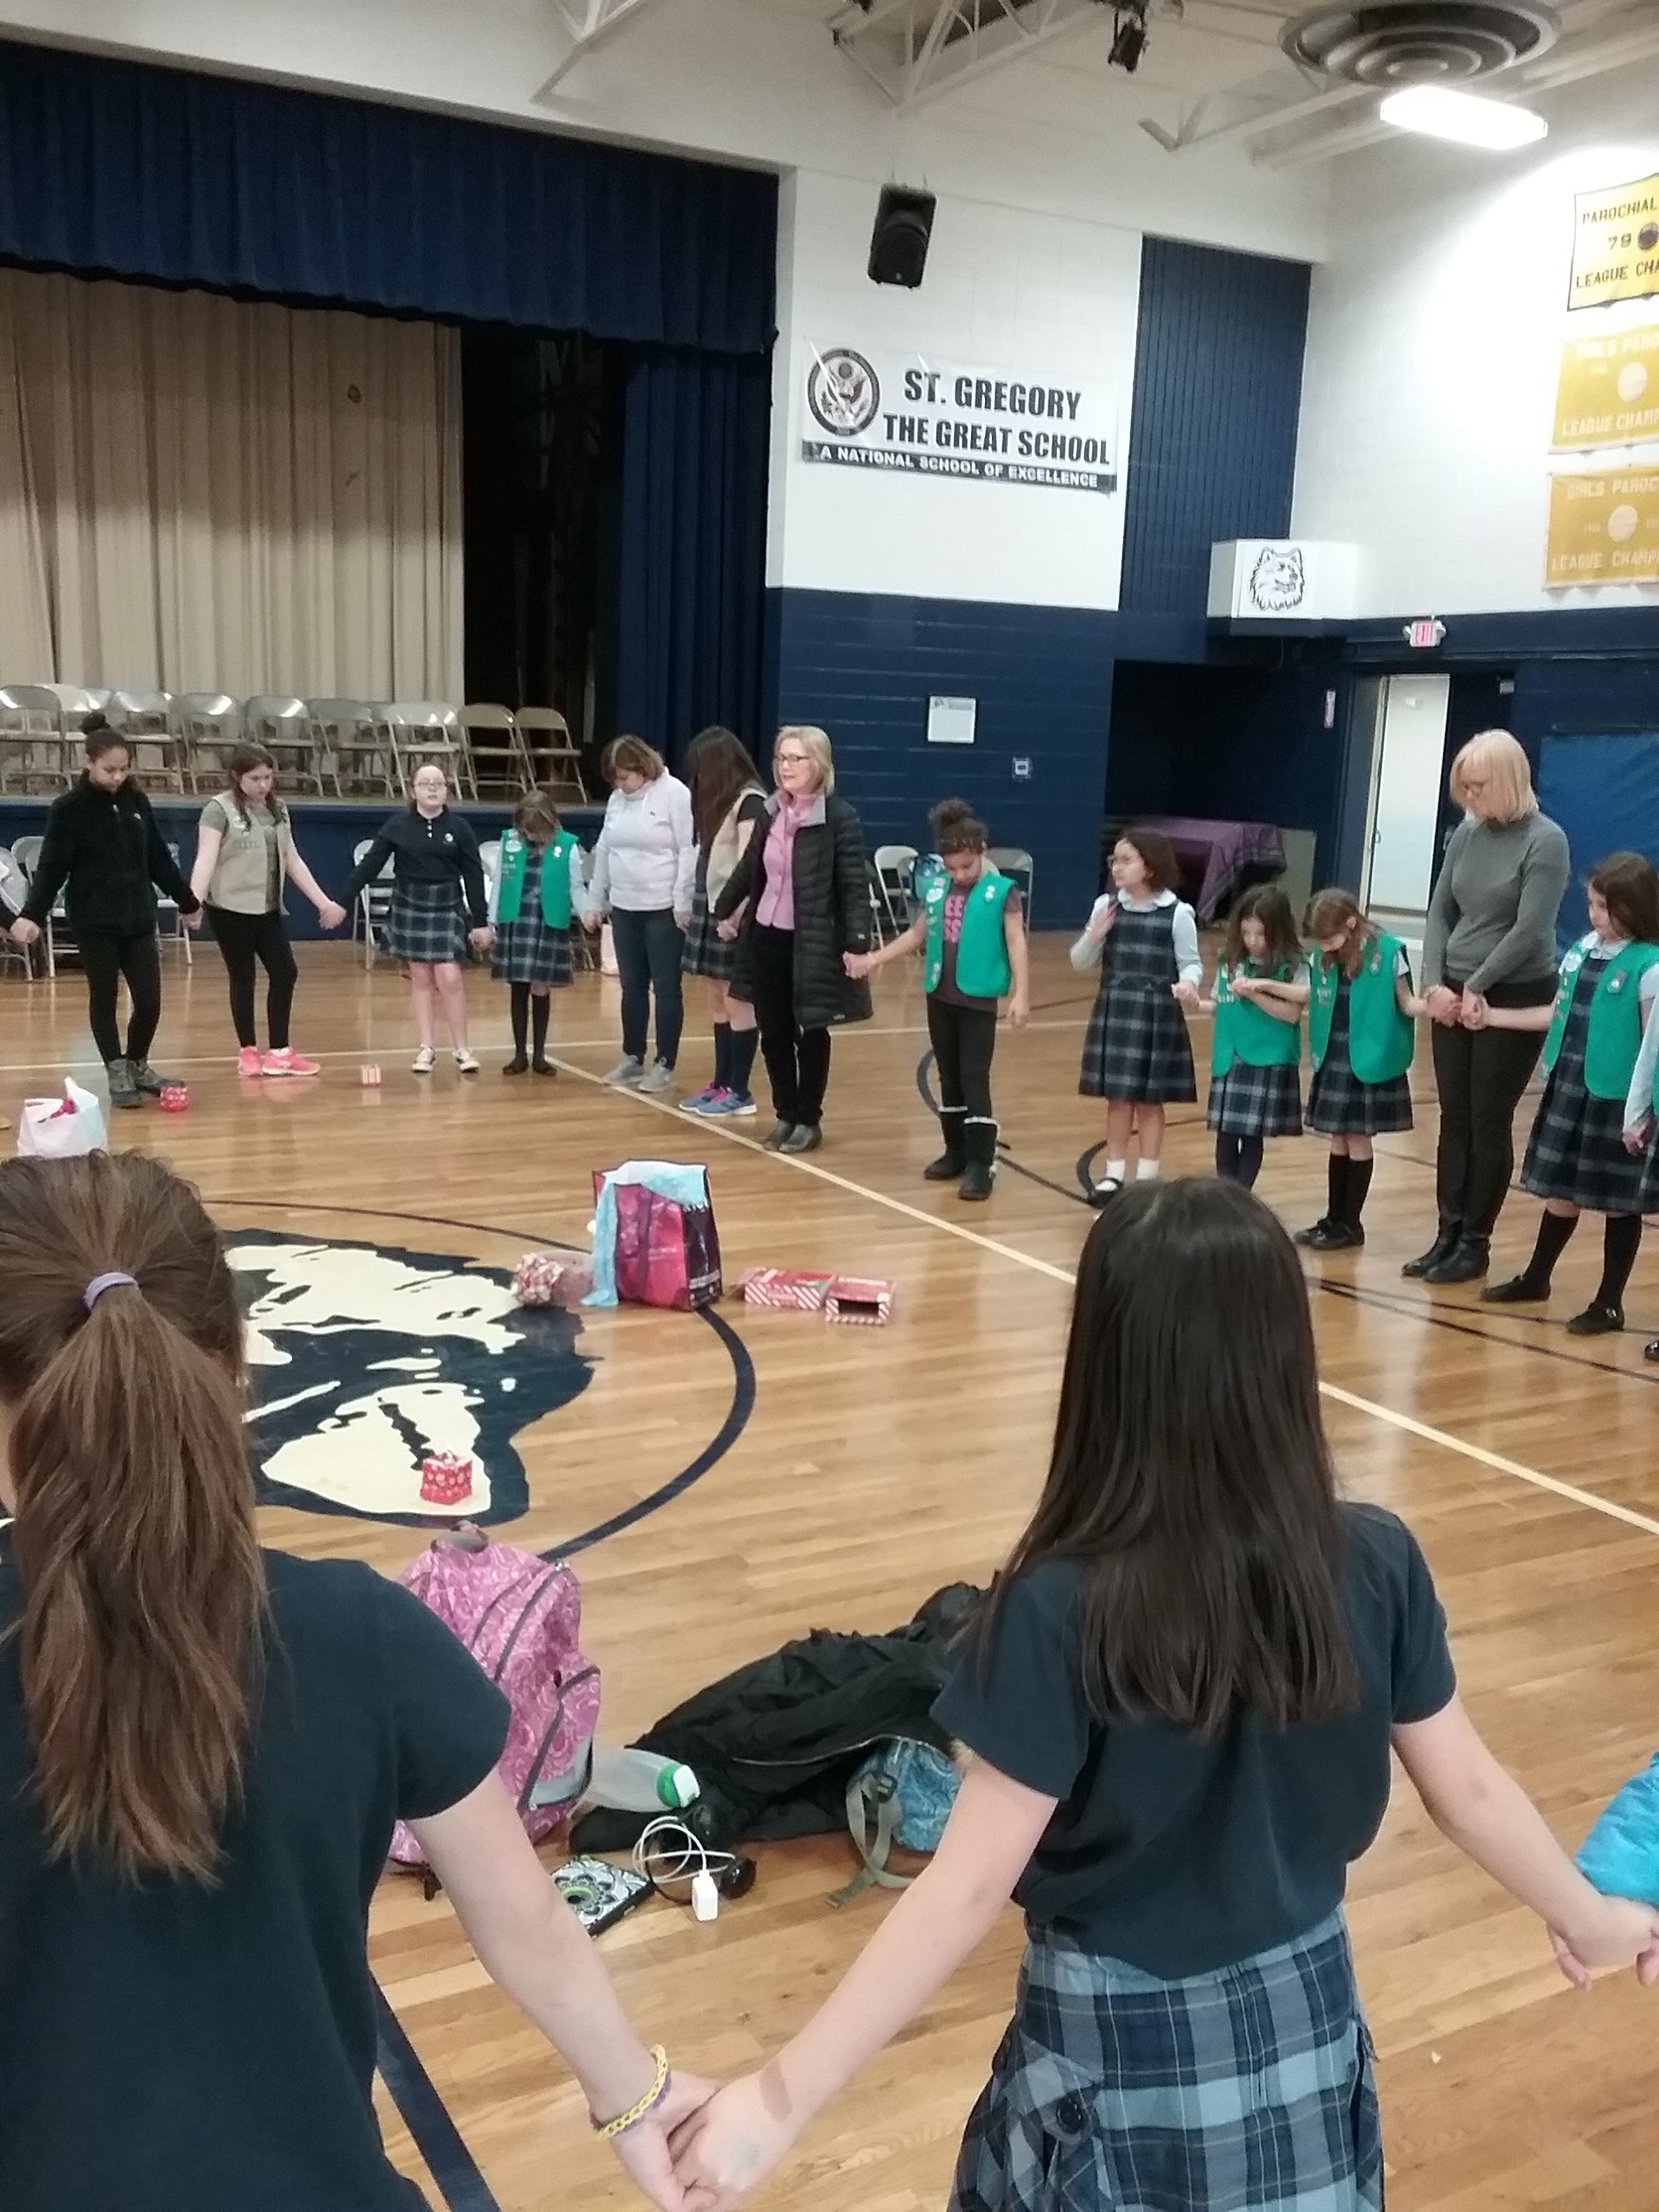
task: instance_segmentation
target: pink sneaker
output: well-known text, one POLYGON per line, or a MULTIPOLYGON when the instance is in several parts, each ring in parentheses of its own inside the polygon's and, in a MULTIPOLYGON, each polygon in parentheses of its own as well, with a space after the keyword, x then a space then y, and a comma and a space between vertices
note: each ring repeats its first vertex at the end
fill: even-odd
POLYGON ((315 1076, 320 1073, 320 1063, 299 1054, 291 1048, 265 1052, 259 1072, 267 1078, 303 1076, 315 1076))
POLYGON ((262 1073, 263 1062, 261 1052, 257 1046, 240 1048, 237 1061, 238 1073, 242 1076, 258 1077, 262 1073))

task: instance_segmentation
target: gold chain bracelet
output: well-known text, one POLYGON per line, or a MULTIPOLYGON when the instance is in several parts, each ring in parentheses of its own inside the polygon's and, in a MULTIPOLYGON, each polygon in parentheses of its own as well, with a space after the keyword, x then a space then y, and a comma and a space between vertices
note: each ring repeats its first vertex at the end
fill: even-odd
POLYGON ((654 2062, 655 2072, 651 2089, 634 2107, 606 2123, 592 2122, 594 2131, 602 2141, 611 2142, 640 2124, 660 2103, 666 2094, 671 2078, 668 2058, 665 2048, 654 2045, 649 2054, 654 2062))

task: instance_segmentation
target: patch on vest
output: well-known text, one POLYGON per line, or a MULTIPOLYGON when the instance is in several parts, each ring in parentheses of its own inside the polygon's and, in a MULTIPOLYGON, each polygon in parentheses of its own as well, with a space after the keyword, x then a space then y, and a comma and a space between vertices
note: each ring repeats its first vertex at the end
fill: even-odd
POLYGON ((515 1438, 537 1420, 571 1403, 588 1383, 592 1364, 575 1351, 580 1323, 564 1312, 519 1307, 509 1272, 477 1266, 456 1256, 246 1230, 226 1239, 246 1315, 251 1437, 260 1503, 412 1524, 446 1518, 499 1523, 519 1518, 528 1508, 527 1479, 515 1438), (472 1488, 452 1505, 422 1499, 422 1462, 447 1455, 472 1462, 472 1488))

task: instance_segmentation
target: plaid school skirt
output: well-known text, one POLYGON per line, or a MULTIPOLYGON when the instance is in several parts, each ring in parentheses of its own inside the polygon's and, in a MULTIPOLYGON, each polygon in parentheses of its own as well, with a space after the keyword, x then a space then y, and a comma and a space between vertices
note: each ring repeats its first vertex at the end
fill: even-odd
POLYGON ((1350 997, 1346 981, 1340 988, 1324 1058, 1313 1076, 1309 1091, 1306 1127, 1320 1134, 1370 1136, 1410 1131, 1414 1125, 1408 1075, 1374 1084, 1362 1083, 1354 1073, 1350 1055, 1350 997))
POLYGON ((1083 1096, 1142 1103, 1180 1103, 1197 1100, 1196 1078, 1187 1025, 1182 1009, 1163 984, 1139 988, 1121 983, 1103 985, 1091 1010, 1084 1048, 1079 1089, 1083 1096))
POLYGON ((1652 1208, 1652 1180, 1646 1176, 1646 1157, 1629 1153, 1623 1146, 1624 1099, 1601 1100, 1590 1097, 1583 1085, 1582 1069, 1564 1068, 1565 1053, 1549 1079, 1528 1139, 1520 1180, 1522 1188, 1536 1197, 1567 1200, 1583 1209, 1607 1214, 1636 1214, 1652 1208))
POLYGON ((1211 1080, 1206 1120, 1210 1130, 1234 1136, 1266 1138, 1301 1134, 1303 1125, 1299 1066, 1294 1065, 1253 1066, 1237 1059, 1225 1075, 1211 1080))
POLYGON ((491 948, 491 974, 495 981, 556 988, 572 981, 573 959, 569 930, 556 931, 538 914, 522 915, 512 922, 496 925, 491 948))
POLYGON ((470 925, 459 884, 418 882, 396 884, 380 945, 389 957, 401 962, 431 964, 465 963, 471 956, 467 937, 470 925))
POLYGON ((1216 1972, 1166 1982, 1048 1934, 1030 1944, 1021 1973, 1016 2012, 963 2137, 949 2212, 1382 2212, 1384 2177, 1371 2043, 1360 2007, 1345 1923, 1338 1912, 1298 1939, 1216 1972))
POLYGON ((737 945, 735 940, 721 939, 709 912, 705 890, 695 890, 691 921, 684 939, 682 961, 683 973, 704 976, 727 984, 732 977, 737 945))

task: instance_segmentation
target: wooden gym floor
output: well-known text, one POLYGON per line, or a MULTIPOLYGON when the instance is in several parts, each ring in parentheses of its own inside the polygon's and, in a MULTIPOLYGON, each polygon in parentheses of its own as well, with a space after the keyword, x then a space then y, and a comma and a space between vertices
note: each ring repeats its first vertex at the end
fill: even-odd
MULTIPOLYGON (((342 945, 302 947, 296 1040, 325 1063, 318 1084, 240 1084, 229 1060, 222 972, 207 945, 189 975, 169 951, 159 1064, 191 1085, 188 1114, 115 1116, 114 1142, 160 1147, 199 1184, 222 1223, 511 1266, 526 1246, 585 1241, 592 1170, 641 1154, 709 1162, 729 1273, 751 1263, 831 1267, 896 1279, 897 1308, 885 1333, 726 1304, 724 1332, 695 1318, 629 1311, 582 1320, 587 1386, 523 1439, 531 1504, 506 1537, 542 1549, 598 1527, 706 1466, 678 1495, 581 1554, 588 1649, 605 1671, 605 1735, 623 1741, 696 1687, 808 1627, 890 1628, 946 1580, 986 1578, 1019 1528, 1042 1477, 1074 1256, 1088 1225, 1075 1165, 1103 1133, 1100 1108, 1074 1093, 1088 991, 1053 938, 1035 947, 1032 1026, 1000 1042, 996 1091, 1011 1158, 990 1205, 971 1209, 918 1180, 936 1135, 917 1085, 926 1038, 916 969, 881 979, 876 1021, 837 1038, 824 1150, 798 1162, 757 1151, 768 1120, 712 1127, 595 1083, 617 1053, 616 985, 586 977, 555 1000, 556 1085, 501 1079, 506 995, 479 976, 471 987, 483 1074, 412 1079, 403 985, 342 945), (363 1060, 383 1063, 382 1091, 359 1088, 363 1060)), ((1653 1595, 1659 1580, 1658 1374, 1640 1356, 1659 1324, 1659 1249, 1638 1265, 1626 1335, 1580 1343, 1563 1333, 1599 1270, 1599 1225, 1580 1231, 1547 1313, 1499 1317, 1468 1291, 1424 1292, 1398 1269, 1432 1235, 1433 1105, 1423 1046, 1417 1132, 1381 1142, 1366 1251, 1311 1266, 1330 1431, 1346 1485, 1408 1518, 1438 1575, 1464 1689, 1477 1721, 1571 1846, 1659 1735, 1653 1595)), ((1616 1979, 1581 1998, 1558 1979, 1542 1932, 1437 1836, 1402 1784, 1379 1844, 1355 1873, 1349 1900, 1361 1977, 1379 2050, 1392 2212, 1643 2212, 1659 2203, 1652 2001, 1616 1979)), ((431 2163, 383 2099, 393 2155, 439 2204, 586 2212, 632 2201, 556 2062, 476 1966, 445 1905, 399 1880, 383 1887, 371 1927, 375 1971, 442 2108, 407 2094, 431 2163)), ((653 1902, 603 1938, 605 1956, 641 2027, 684 2063, 717 2075, 747 2067, 804 2016, 864 1940, 883 1903, 829 1911, 849 1855, 829 1839, 762 1851, 758 1887, 710 1929, 653 1902)), ((757 2202, 810 2212, 932 2212, 943 2204, 957 2137, 1006 2016, 1020 1940, 1012 1911, 992 1943, 811 2135, 796 2165, 757 2202)), ((30 985, 0 978, 0 1111, 7 1119, 89 1051, 79 975, 30 985)), ((396 1573, 424 1540, 416 1529, 338 1515, 270 1510, 267 1540, 304 1553, 351 1553, 396 1573)), ((1324 1149, 1308 1138, 1271 1146, 1260 1192, 1297 1226, 1323 1210, 1324 1149)), ((1201 1106, 1176 1109, 1166 1166, 1208 1171, 1201 1106)), ((1497 1272, 1528 1249, 1537 1208, 1516 1195, 1499 1227, 1497 1272)), ((682 1066, 694 1089, 707 1073, 706 1017, 696 1000, 682 1066)))

